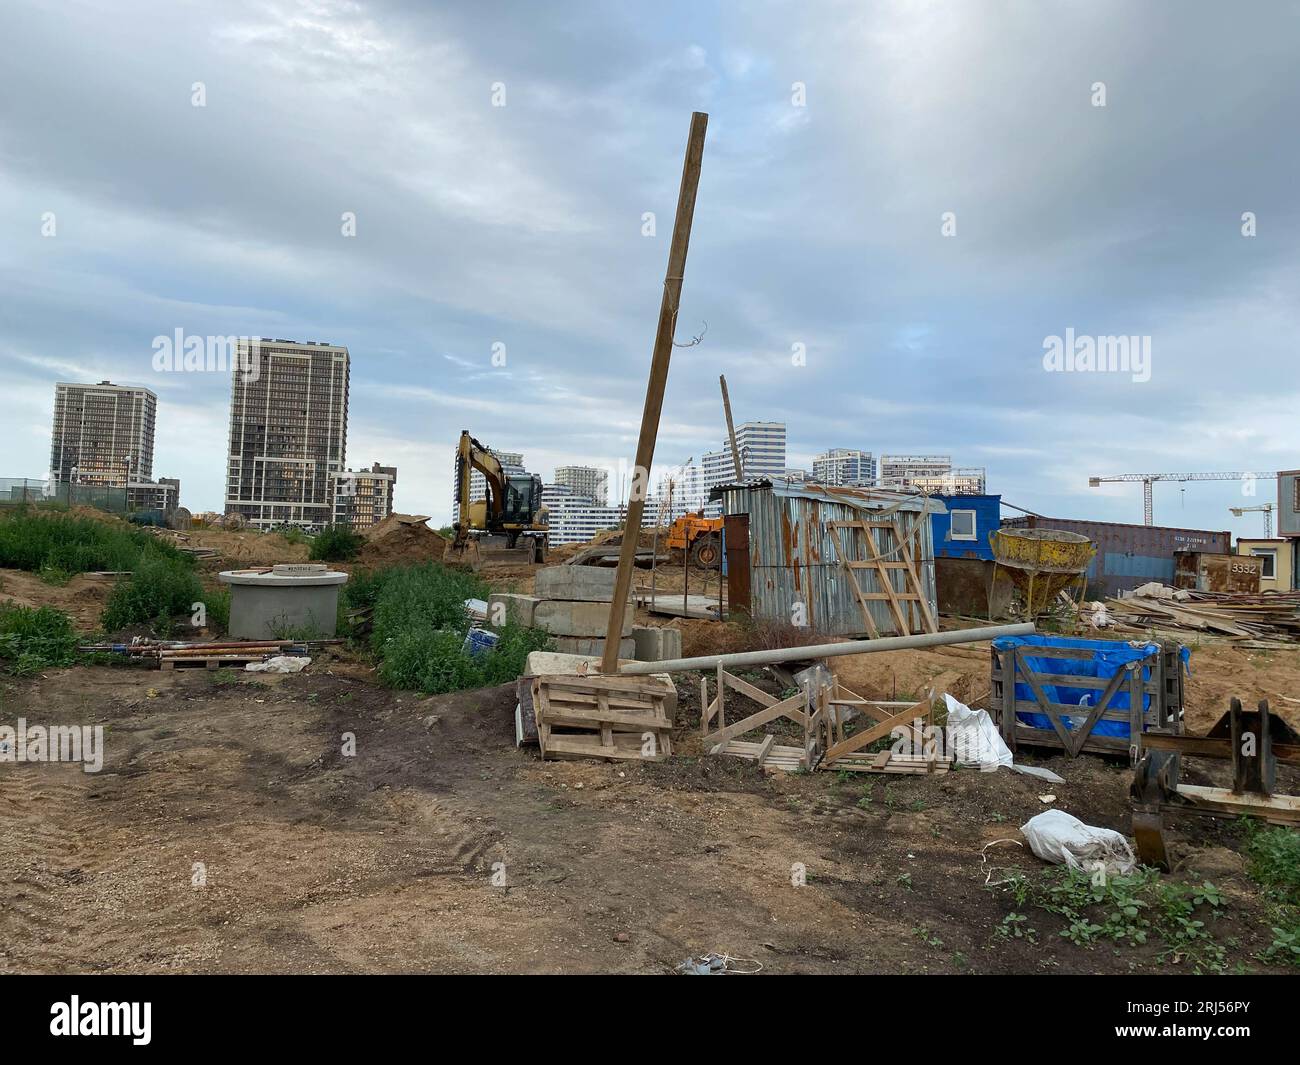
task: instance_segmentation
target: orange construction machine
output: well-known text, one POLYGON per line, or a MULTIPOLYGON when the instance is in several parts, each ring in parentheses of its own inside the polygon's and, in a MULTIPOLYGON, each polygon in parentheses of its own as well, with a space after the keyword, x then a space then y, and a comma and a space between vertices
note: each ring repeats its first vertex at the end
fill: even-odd
POLYGON ((716 569, 721 566, 722 546, 722 518, 707 519, 697 512, 689 512, 675 520, 669 528, 666 544, 669 549, 689 552, 690 564, 695 568, 716 569))

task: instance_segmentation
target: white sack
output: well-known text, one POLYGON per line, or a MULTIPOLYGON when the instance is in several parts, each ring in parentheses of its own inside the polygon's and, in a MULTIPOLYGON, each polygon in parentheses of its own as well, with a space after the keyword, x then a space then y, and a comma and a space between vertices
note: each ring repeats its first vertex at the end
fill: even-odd
POLYGON ((245 671, 254 672, 281 673, 285 674, 301 672, 305 667, 311 663, 311 658, 304 656, 273 656, 263 661, 246 663, 245 671))
POLYGON ((976 765, 987 768, 1012 766, 1013 757, 987 711, 971 709, 945 692, 944 697, 947 709, 948 750, 954 753, 959 765, 976 765))
POLYGON ((1108 875, 1123 875, 1132 871, 1136 864, 1135 856, 1126 838, 1116 831, 1087 825, 1064 811, 1053 809, 1034 816, 1020 828, 1034 854, 1043 860, 1090 872, 1094 870, 1097 862, 1102 862, 1108 875))

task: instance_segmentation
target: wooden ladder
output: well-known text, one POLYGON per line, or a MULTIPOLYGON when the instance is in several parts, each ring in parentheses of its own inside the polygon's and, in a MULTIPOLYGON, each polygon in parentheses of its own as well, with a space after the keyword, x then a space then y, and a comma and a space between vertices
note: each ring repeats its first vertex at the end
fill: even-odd
MULTIPOLYGON (((881 635, 867 604, 871 601, 887 601, 900 636, 912 635, 915 631, 909 621, 914 603, 919 617, 921 631, 933 633, 939 629, 921 583, 910 540, 899 527, 896 519, 869 519, 827 522, 840 563, 845 570, 860 608, 867 632, 873 639, 881 635), (873 532, 876 528, 892 532, 897 549, 897 558, 887 559, 881 554, 873 532), (862 558, 847 554, 838 532, 841 528, 862 534, 850 542, 865 547, 862 558), (864 590, 857 575, 865 570, 875 573, 880 590, 864 590), (895 588, 890 575, 891 571, 903 572, 907 590, 900 592, 895 588)), ((916 520, 928 520, 923 513, 916 520)))

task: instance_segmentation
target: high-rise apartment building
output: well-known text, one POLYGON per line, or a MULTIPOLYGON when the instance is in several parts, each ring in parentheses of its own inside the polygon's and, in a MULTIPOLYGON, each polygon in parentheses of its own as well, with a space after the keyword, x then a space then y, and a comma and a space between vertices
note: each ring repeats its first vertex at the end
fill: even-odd
POLYGON ((385 467, 375 463, 370 470, 343 471, 333 476, 334 523, 349 526, 355 531, 365 530, 381 522, 393 512, 393 502, 397 471, 396 467, 385 467))
POLYGON ((225 512, 239 514, 252 527, 266 529, 289 523, 316 530, 331 522, 335 510, 334 477, 345 469, 350 359, 346 346, 263 339, 259 341, 239 340, 232 376, 231 415, 225 512))
POLYGON ((882 487, 898 489, 903 488, 914 488, 917 479, 925 479, 942 478, 952 471, 951 455, 896 455, 882 454, 880 459, 879 478, 882 487))
POLYGON ((569 488, 576 494, 590 500, 598 506, 606 506, 608 502, 608 471, 602 468, 587 466, 568 465, 555 468, 555 484, 569 488))
POLYGON ((61 382, 56 385, 50 468, 52 481, 124 488, 130 483, 150 481, 152 473, 157 397, 150 389, 101 382, 93 385, 61 382))
POLYGON ((871 452, 854 449, 832 448, 814 458, 812 480, 819 484, 837 486, 857 486, 870 487, 876 484, 876 464, 871 452))
MULTIPOLYGON (((625 524, 626 515, 622 506, 599 505, 564 485, 552 484, 544 486, 542 500, 548 512, 548 538, 551 546, 588 542, 602 531, 620 528, 625 524)), ((660 506, 655 498, 648 496, 642 518, 642 528, 654 528, 660 506)))
POLYGON ((938 495, 983 495, 986 490, 986 468, 962 467, 953 467, 945 475, 932 477, 920 476, 912 478, 911 487, 921 492, 938 495))
MULTIPOLYGON (((748 422, 736 427, 736 445, 741 457, 742 480, 766 478, 782 478, 786 470, 786 425, 779 422, 748 422)), ((736 481, 735 468, 729 441, 723 441, 722 450, 704 453, 701 458, 705 489, 736 481)))

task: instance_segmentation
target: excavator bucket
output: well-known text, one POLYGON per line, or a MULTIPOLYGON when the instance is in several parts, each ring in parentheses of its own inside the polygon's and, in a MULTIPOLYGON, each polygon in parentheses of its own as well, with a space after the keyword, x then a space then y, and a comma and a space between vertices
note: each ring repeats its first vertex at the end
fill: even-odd
POLYGON ((452 544, 448 546, 444 555, 443 562, 447 567, 477 573, 482 569, 482 557, 477 540, 470 538, 460 545, 452 544))

